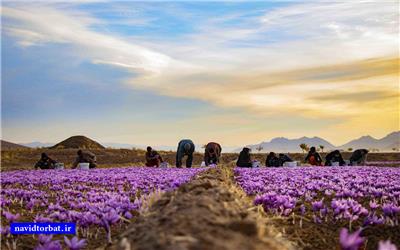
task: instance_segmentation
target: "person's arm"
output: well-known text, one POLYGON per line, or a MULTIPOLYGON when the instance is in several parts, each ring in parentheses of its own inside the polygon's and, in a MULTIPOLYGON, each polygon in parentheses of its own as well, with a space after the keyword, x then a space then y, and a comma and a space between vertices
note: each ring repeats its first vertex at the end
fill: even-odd
POLYGON ((72 169, 78 168, 77 167, 80 161, 78 156, 73 163, 72 165, 72 169))
POLYGON ((316 152, 316 158, 319 163, 323 163, 321 162, 323 161, 319 153, 316 152))
POLYGON ((39 160, 34 166, 34 167, 36 171, 39 167, 40 169, 41 161, 42 160, 39 160))
POLYGON ((151 160, 151 159, 150 155, 147 151, 145 155, 146 162, 150 162, 151 160))
POLYGON ((304 160, 304 162, 308 162, 311 155, 310 154, 309 152, 304 160))

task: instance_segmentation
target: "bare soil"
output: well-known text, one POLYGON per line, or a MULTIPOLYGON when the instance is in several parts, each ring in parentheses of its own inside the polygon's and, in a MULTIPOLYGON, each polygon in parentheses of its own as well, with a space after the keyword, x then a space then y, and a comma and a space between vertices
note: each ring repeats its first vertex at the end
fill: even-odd
POLYGON ((205 249, 212 250, 222 250, 226 249, 233 250, 260 249, 282 250, 291 248, 287 241, 282 239, 273 226, 266 227, 265 220, 255 211, 249 209, 252 205, 251 200, 231 182, 231 171, 226 169, 214 168, 203 174, 189 183, 182 186, 174 192, 166 193, 151 206, 146 213, 142 213, 130 227, 123 233, 119 237, 115 244, 106 248, 111 249, 118 249, 151 250, 155 249, 176 250, 201 250, 205 249))

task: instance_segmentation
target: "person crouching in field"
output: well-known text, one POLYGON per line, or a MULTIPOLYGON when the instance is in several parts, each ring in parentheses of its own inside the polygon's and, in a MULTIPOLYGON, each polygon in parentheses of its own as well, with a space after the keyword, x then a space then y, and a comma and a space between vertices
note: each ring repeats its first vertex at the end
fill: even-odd
POLYGON ((238 159, 236 163, 237 167, 242 167, 251 168, 252 166, 252 164, 250 152, 250 148, 244 147, 246 148, 243 148, 239 155, 238 159))
POLYGON ((73 169, 77 168, 78 164, 81 163, 89 163, 89 167, 90 169, 95 168, 97 167, 96 162, 96 156, 92 153, 88 151, 84 152, 82 150, 78 150, 77 153, 78 156, 72 166, 72 170, 73 169))
POLYGON ((343 159, 341 154, 339 150, 334 150, 326 155, 325 160, 326 158, 325 165, 326 166, 332 166, 333 161, 334 162, 338 162, 340 167, 345 165, 345 161, 343 159))
POLYGON ((147 151, 145 155, 146 161, 145 165, 149 167, 153 167, 154 166, 159 167, 163 160, 161 156, 158 152, 154 150, 149 146, 147 147, 147 151))
POLYGON ((355 166, 360 166, 365 165, 365 160, 366 162, 367 155, 369 151, 365 149, 358 149, 354 151, 349 160, 350 160, 350 165, 355 166))
POLYGON ((279 157, 279 165, 282 166, 283 166, 285 162, 290 162, 294 161, 287 155, 282 153, 280 153, 278 159, 279 157))
POLYGON ((322 164, 322 159, 318 152, 317 152, 315 147, 311 147, 304 161, 307 163, 308 163, 313 166, 321 166, 322 164))
POLYGON ((280 166, 280 162, 279 159, 274 152, 270 152, 267 157, 265 163, 266 167, 278 167, 280 166))
POLYGON ((221 148, 220 144, 213 142, 211 142, 207 144, 205 148, 204 159, 206 166, 208 166, 211 164, 217 164, 219 163, 219 159, 221 155, 222 148, 221 148))
POLYGON ((193 154, 195 150, 195 146, 193 142, 192 141, 188 139, 184 139, 179 142, 176 155, 176 167, 181 168, 182 166, 182 160, 184 156, 187 156, 186 165, 187 168, 191 168, 193 160, 193 154))
POLYGON ((37 171, 38 168, 43 169, 54 169, 57 162, 49 157, 46 153, 42 153, 41 156, 40 160, 34 166, 37 171))

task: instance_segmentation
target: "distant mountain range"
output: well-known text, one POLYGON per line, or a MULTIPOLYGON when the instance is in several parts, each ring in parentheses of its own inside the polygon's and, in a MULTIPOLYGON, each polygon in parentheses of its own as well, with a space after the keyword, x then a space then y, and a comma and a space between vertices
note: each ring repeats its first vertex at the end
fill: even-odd
MULTIPOLYGON (((275 138, 270 141, 257 144, 247 145, 246 147, 251 148, 253 152, 258 152, 257 148, 262 147, 261 152, 267 152, 271 151, 278 152, 301 152, 299 145, 303 143, 307 144, 309 146, 314 146, 319 147, 319 145, 324 145, 324 151, 329 151, 335 149, 349 150, 349 148, 356 149, 358 148, 375 149, 386 152, 393 152, 393 148, 400 149, 400 130, 389 134, 381 139, 377 139, 370 136, 363 136, 357 139, 352 140, 344 145, 336 146, 326 140, 319 137, 303 137, 296 139, 290 139, 283 137, 279 137, 275 138)), ((116 148, 126 148, 130 149, 132 148, 145 149, 146 145, 127 144, 119 143, 102 143, 105 147, 116 148)), ((35 148, 36 147, 50 147, 56 144, 52 143, 30 142, 32 143, 23 143, 17 146, 23 146, 35 148)), ((175 151, 177 146, 153 146, 156 150, 171 151, 169 150, 175 151)), ((232 147, 223 147, 223 152, 239 152, 242 148, 232 147)), ((203 152, 202 145, 196 145, 196 151, 203 152)), ((2 145, 6 146, 8 142, 2 141, 2 145)))
MULTIPOLYGON (((355 149, 361 148, 372 149, 376 149, 380 151, 393 152, 393 148, 400 149, 400 131, 396 131, 398 132, 393 132, 384 137, 380 139, 377 139, 370 136, 364 136, 357 139, 351 141, 345 144, 340 146, 336 146, 325 140, 319 137, 303 137, 296 139, 288 139, 283 137, 279 137, 275 138, 268 142, 262 142, 258 144, 249 145, 245 146, 251 148, 253 152, 258 152, 258 150, 262 148, 261 152, 268 152, 272 151, 277 152, 300 152, 302 151, 299 145, 303 143, 307 144, 309 146, 314 146, 319 147, 319 145, 324 145, 324 151, 329 151, 334 149, 338 149, 347 150, 350 148, 355 149)), ((234 151, 238 152, 242 149, 239 148, 234 151)))

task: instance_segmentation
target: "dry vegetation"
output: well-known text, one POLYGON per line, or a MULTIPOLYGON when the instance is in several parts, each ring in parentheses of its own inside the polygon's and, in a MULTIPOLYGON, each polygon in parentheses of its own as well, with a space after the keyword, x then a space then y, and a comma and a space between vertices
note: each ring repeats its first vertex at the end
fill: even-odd
MULTIPOLYGON (((46 152, 49 156, 58 161, 65 163, 66 167, 70 167, 75 158, 77 149, 26 149, 1 150, 1 170, 4 171, 28 169, 32 169, 37 160, 39 159, 42 152, 46 152)), ((138 149, 97 149, 90 151, 96 154, 99 167, 109 167, 130 166, 134 165, 137 166, 144 165, 144 159, 145 151, 138 149)), ((370 153, 367 160, 374 161, 400 161, 400 153, 370 153)), ((228 164, 236 161, 238 154, 236 153, 223 153, 221 159, 221 163, 228 164)), ((171 151, 160 151, 161 155, 169 164, 174 165, 175 163, 175 152, 171 151)), ((195 153, 194 158, 194 165, 200 165, 203 159, 203 153, 195 153)), ((253 158, 258 160, 263 163, 265 162, 266 154, 264 153, 254 153, 253 158)), ((295 160, 300 161, 304 159, 305 155, 301 153, 288 154, 295 160)), ((346 159, 349 159, 351 153, 345 151, 342 156, 346 159)), ((323 158, 326 153, 322 153, 323 158)))

